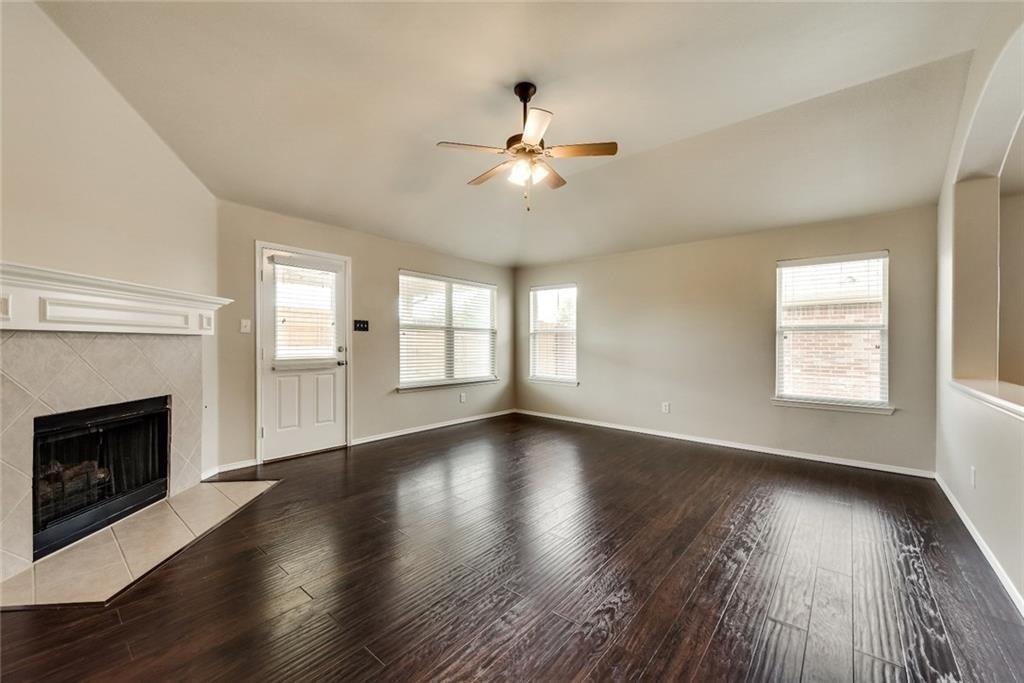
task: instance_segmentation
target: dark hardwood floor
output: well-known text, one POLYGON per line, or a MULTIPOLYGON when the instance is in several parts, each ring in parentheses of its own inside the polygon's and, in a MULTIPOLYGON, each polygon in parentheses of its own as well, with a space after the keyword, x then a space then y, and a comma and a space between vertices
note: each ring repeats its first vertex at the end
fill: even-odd
POLYGON ((935 482, 514 415, 231 473, 223 479, 280 478, 282 483, 190 548, 163 565, 105 607, 5 612, 0 619, 3 680, 297 680, 316 679, 445 680, 470 678, 555 681, 572 679, 897 681, 918 680, 1024 681, 1024 623, 935 482))

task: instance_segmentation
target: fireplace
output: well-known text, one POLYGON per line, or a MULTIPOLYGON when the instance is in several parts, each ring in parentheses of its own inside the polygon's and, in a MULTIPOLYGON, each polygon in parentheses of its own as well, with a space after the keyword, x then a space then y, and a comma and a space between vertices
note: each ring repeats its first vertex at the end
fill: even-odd
POLYGON ((168 461, 170 449, 170 395, 38 417, 34 421, 33 484, 33 558, 37 560, 166 496, 168 487, 168 461))

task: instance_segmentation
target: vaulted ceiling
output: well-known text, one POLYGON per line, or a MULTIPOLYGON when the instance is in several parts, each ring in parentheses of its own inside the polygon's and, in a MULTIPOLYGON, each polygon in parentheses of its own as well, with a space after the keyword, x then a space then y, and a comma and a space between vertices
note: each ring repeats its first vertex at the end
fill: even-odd
POLYGON ((47 13, 218 197, 430 246, 457 255, 500 264, 541 263, 935 202, 945 168, 969 60, 990 13, 984 4, 592 4, 102 3, 44 3, 47 13), (500 178, 478 188, 464 183, 494 163, 494 157, 436 149, 438 139, 499 145, 519 128, 521 112, 511 86, 524 78, 538 83, 536 105, 555 112, 547 144, 618 140, 618 157, 555 161, 569 185, 559 190, 537 189, 527 214, 517 188, 500 178))

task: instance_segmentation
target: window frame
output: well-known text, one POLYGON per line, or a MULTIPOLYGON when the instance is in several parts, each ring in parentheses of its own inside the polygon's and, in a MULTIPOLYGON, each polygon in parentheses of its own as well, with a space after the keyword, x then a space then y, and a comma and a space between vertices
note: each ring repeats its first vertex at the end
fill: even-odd
POLYGON ((271 332, 271 348, 270 359, 274 367, 287 368, 306 368, 327 367, 336 365, 338 358, 339 339, 342 335, 336 313, 339 305, 337 298, 342 264, 336 261, 291 254, 275 253, 266 258, 275 267, 271 267, 271 277, 274 281, 271 287, 271 293, 274 298, 271 304, 274 311, 275 323, 271 332), (332 296, 335 316, 334 323, 334 337, 330 353, 322 356, 310 356, 286 358, 278 356, 278 325, 276 321, 278 317, 277 294, 277 266, 300 268, 334 274, 334 290, 332 296))
POLYGON ((498 285, 400 268, 398 274, 398 300, 397 304, 399 360, 397 390, 401 392, 475 384, 492 383, 500 381, 497 371, 497 334, 498 330, 497 311, 498 285), (491 319, 492 325, 490 329, 492 354, 490 375, 471 378, 454 378, 454 347, 450 356, 447 351, 449 345, 454 345, 455 332, 462 330, 478 332, 487 328, 476 328, 456 327, 452 325, 452 283, 488 289, 491 293, 491 319), (401 354, 401 336, 404 329, 421 330, 445 330, 446 379, 402 383, 401 378, 402 359, 401 354), (445 283, 445 326, 441 327, 425 325, 404 325, 401 318, 401 276, 406 276, 436 281, 445 283))
POLYGON ((580 289, 578 283, 572 282, 559 284, 531 286, 529 290, 528 336, 527 381, 542 384, 550 384, 566 386, 580 386, 580 289), (573 288, 576 292, 576 300, 574 324, 575 342, 575 376, 571 379, 566 379, 533 375, 533 351, 534 347, 533 340, 535 335, 541 333, 534 330, 534 310, 535 300, 534 293, 538 291, 564 289, 573 288))
POLYGON ((809 408, 875 414, 890 415, 896 410, 892 400, 892 376, 890 332, 891 328, 890 268, 890 250, 880 251, 795 259, 784 259, 776 261, 775 334, 773 389, 771 402, 777 406, 809 408), (883 372, 884 400, 873 401, 844 400, 825 397, 780 394, 781 378, 781 353, 783 336, 787 331, 830 330, 879 330, 883 372), (865 324, 784 326, 781 322, 782 304, 782 273, 785 268, 882 259, 882 325, 865 324))

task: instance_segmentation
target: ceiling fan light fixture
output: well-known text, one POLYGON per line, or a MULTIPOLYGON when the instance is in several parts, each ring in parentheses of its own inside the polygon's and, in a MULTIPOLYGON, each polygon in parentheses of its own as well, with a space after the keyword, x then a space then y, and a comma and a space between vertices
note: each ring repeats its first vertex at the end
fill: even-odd
POLYGON ((538 163, 533 163, 532 169, 531 180, 533 184, 537 184, 544 180, 549 174, 549 172, 545 165, 538 163))
POLYGON ((522 186, 531 178, 531 164, 529 160, 522 158, 515 162, 507 179, 514 184, 522 186))

